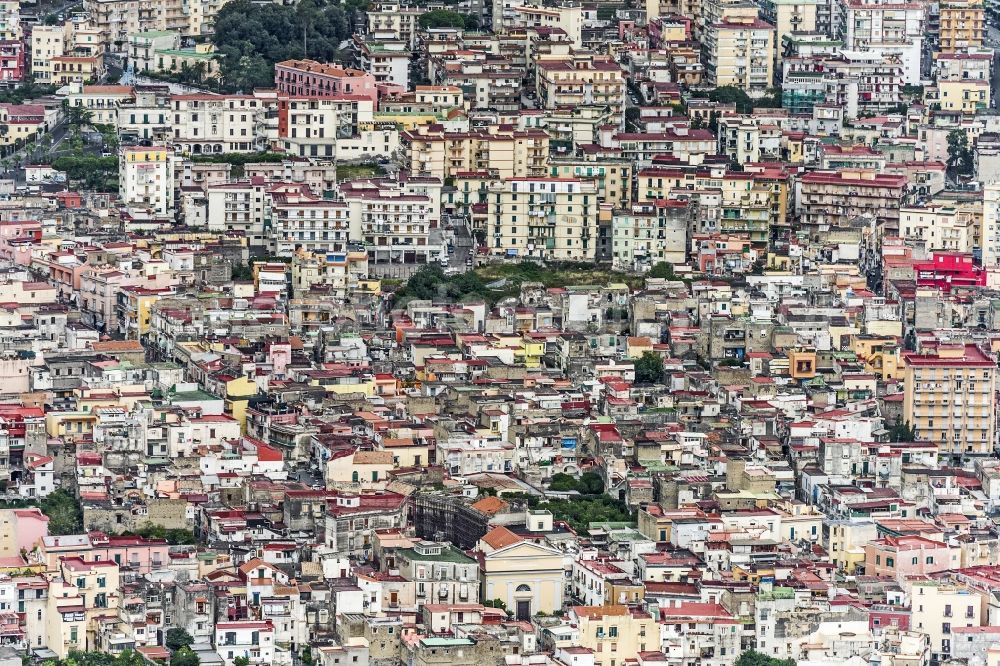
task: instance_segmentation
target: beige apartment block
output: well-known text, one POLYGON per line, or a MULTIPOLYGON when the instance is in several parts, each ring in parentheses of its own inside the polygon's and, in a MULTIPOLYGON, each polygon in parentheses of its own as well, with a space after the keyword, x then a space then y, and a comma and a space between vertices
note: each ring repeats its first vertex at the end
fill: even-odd
POLYGON ((775 27, 758 17, 756 7, 725 7, 721 19, 708 25, 705 34, 705 46, 707 53, 706 72, 709 82, 715 86, 737 86, 751 94, 764 92, 773 86, 774 70, 775 27))
POLYGON ((598 214, 598 188, 594 181, 571 178, 511 178, 491 184, 487 195, 488 207, 487 242, 492 253, 505 256, 532 257, 556 260, 593 260, 597 244, 598 214))
POLYGON ((448 132, 440 128, 424 126, 402 134, 401 138, 406 150, 411 172, 415 174, 429 175, 444 179, 465 172, 492 171, 500 178, 543 176, 547 173, 549 149, 549 137, 543 130, 504 130, 497 126, 479 128, 466 132, 448 132))
POLYGON ((974 344, 925 344, 920 351, 903 353, 904 379, 903 419, 916 431, 918 440, 936 442, 942 454, 950 454, 955 457, 990 454, 993 449, 996 427, 994 400, 996 388, 996 362, 974 344))

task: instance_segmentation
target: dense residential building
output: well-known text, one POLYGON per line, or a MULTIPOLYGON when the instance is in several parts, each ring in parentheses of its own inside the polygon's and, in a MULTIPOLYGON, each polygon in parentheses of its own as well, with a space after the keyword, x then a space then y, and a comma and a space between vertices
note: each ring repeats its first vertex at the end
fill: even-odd
POLYGON ((893 233, 899 230, 899 207, 905 200, 906 176, 884 175, 866 170, 845 170, 838 171, 816 171, 805 174, 800 180, 802 224, 817 238, 824 233, 837 228, 845 228, 861 216, 869 216, 874 223, 893 233))
POLYGON ((122 154, 119 174, 120 196, 124 204, 131 208, 148 210, 157 215, 169 215, 174 211, 173 190, 174 169, 173 164, 174 156, 171 150, 165 147, 135 147, 125 149, 122 154))
POLYGON ((375 103, 378 96, 375 78, 372 74, 351 68, 338 67, 309 60, 288 60, 275 64, 275 82, 279 92, 292 96, 307 98, 337 96, 341 95, 365 97, 375 103))
POLYGON ((519 0, 441 4, 236 3, 217 21, 225 0, 85 0, 82 6, 0 4, 0 153, 0 481, 9 507, 0 511, 0 658, 11 664, 285 666, 772 666, 1000 664, 1000 474, 996 407, 1000 312, 1000 127, 993 113, 997 7, 970 0, 919 3, 885 0, 654 0, 630 6, 519 0))
POLYGON ((596 186, 590 181, 571 178, 535 178, 525 177, 506 179, 490 187, 487 196, 487 238, 491 253, 512 257, 533 257, 564 260, 586 260, 595 258, 599 205, 596 186))
POLYGON ((985 12, 984 3, 980 0, 950 0, 939 5, 938 12, 938 20, 939 24, 938 39, 939 48, 942 53, 957 53, 981 48, 983 44, 985 24, 985 12))
POLYGON ((959 457, 988 454, 993 448, 996 435, 996 415, 992 401, 996 390, 996 365, 990 357, 973 344, 941 344, 935 347, 928 345, 926 351, 903 353, 904 375, 904 388, 903 419, 912 426, 920 438, 937 443, 942 454, 959 457))
POLYGON ((775 27, 759 17, 756 8, 741 8, 724 11, 717 21, 706 27, 704 46, 707 55, 706 72, 709 82, 716 86, 735 86, 751 92, 762 92, 774 85, 775 27))
POLYGON ((406 151, 410 169, 416 174, 424 174, 444 179, 455 177, 461 173, 484 171, 494 173, 500 178, 542 176, 546 174, 549 151, 549 136, 545 131, 531 130, 520 131, 500 126, 491 126, 463 132, 449 132, 442 127, 433 125, 419 130, 404 132, 401 138, 406 151))

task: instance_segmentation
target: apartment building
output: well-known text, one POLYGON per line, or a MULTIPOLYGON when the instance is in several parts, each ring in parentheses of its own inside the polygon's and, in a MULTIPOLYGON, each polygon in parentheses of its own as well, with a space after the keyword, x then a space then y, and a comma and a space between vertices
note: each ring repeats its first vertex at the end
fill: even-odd
POLYGON ((274 228, 276 256, 291 257, 296 251, 315 253, 340 252, 345 251, 351 235, 349 208, 344 202, 327 199, 313 195, 305 186, 280 184, 268 189, 268 195, 272 202, 270 207, 274 228))
POLYGON ((800 67, 829 74, 823 79, 826 90, 826 103, 844 107, 848 117, 857 117, 858 112, 881 113, 899 104, 901 99, 901 88, 907 82, 905 64, 900 55, 893 53, 841 52, 834 56, 819 56, 794 61, 797 72, 800 67))
POLYGON ((938 105, 942 111, 954 111, 971 116, 990 108, 991 90, 990 80, 970 79, 940 80, 928 90, 926 97, 929 103, 938 105))
POLYGON ((21 24, 20 15, 21 5, 20 0, 0 0, 0 41, 20 42, 23 37, 23 29, 21 24))
POLYGON ((763 0, 760 4, 761 11, 760 18, 769 23, 775 27, 775 50, 776 74, 780 73, 781 63, 784 52, 783 46, 785 37, 797 33, 814 33, 817 29, 817 17, 820 0, 763 0))
POLYGON ((714 86, 736 86, 750 93, 762 93, 774 85, 775 27, 760 18, 756 7, 741 6, 724 8, 721 19, 708 25, 705 34, 704 49, 707 56, 705 71, 709 83, 714 86))
POLYGON ((85 108, 91 115, 92 122, 118 128, 118 114, 121 107, 135 101, 134 89, 130 86, 112 85, 82 85, 76 83, 71 86, 71 91, 68 97, 69 106, 85 108))
POLYGON ((304 252, 298 252, 293 256, 291 266, 291 284, 296 297, 306 296, 313 287, 321 287, 336 297, 343 298, 357 287, 358 283, 368 276, 368 254, 363 251, 349 251, 347 252, 329 252, 325 254, 316 254, 304 252))
POLYGON ((352 96, 340 96, 331 98, 279 98, 276 115, 269 111, 266 116, 270 119, 273 115, 277 130, 275 141, 286 153, 303 157, 321 157, 347 160, 361 157, 390 156, 399 148, 400 133, 395 124, 390 122, 375 122, 371 120, 373 103, 367 98, 352 96))
POLYGON ((119 196, 126 207, 151 211, 158 215, 172 215, 174 209, 173 192, 174 181, 173 172, 173 151, 166 147, 157 147, 127 147, 123 149, 120 158, 119 179, 120 185, 119 196))
POLYGON ((495 172, 499 178, 542 176, 546 175, 549 153, 549 137, 546 132, 538 130, 514 130, 494 125, 476 128, 466 132, 449 132, 439 125, 428 125, 401 134, 401 138, 412 173, 437 177, 443 180, 465 172, 495 172))
POLYGON ((913 580, 910 589, 910 628, 929 636, 931 653, 936 662, 947 661, 953 652, 953 642, 958 639, 952 633, 953 628, 964 627, 980 627, 983 623, 982 613, 984 605, 980 596, 962 585, 940 580, 913 580))
POLYGON ((76 83, 81 83, 101 79, 105 73, 103 55, 81 56, 62 55, 52 58, 52 84, 61 86, 76 83))
POLYGON ((937 344, 929 343, 916 352, 907 352, 902 354, 904 378, 903 420, 911 425, 920 441, 937 442, 942 455, 949 455, 956 459, 992 453, 996 434, 996 415, 994 405, 997 363, 974 344, 937 344))
POLYGON ((815 171, 804 174, 800 179, 800 210, 802 225, 815 240, 832 229, 849 227, 853 219, 866 216, 875 218, 876 223, 884 227, 887 232, 896 233, 899 228, 899 210, 905 199, 907 180, 905 175, 878 174, 873 171, 845 169, 840 171, 815 171))
POLYGON ((967 202, 933 200, 922 205, 903 206, 900 210, 899 233, 902 238, 910 240, 923 240, 926 251, 943 250, 965 253, 971 253, 975 247, 979 247, 979 237, 982 224, 982 209, 977 205, 967 202))
POLYGON ((369 99, 374 105, 378 99, 377 83, 373 74, 357 69, 316 62, 312 60, 297 60, 293 59, 275 63, 275 85, 280 93, 293 97, 323 97, 354 96, 369 99))
POLYGON ((600 201, 613 204, 616 208, 625 207, 631 202, 634 170, 633 165, 629 160, 609 157, 594 157, 580 158, 570 156, 550 159, 550 173, 551 177, 593 179, 597 185, 600 201))
POLYGON ((660 132, 646 132, 642 133, 628 132, 614 134, 606 142, 612 147, 620 149, 622 156, 631 161, 640 163, 644 166, 648 166, 656 156, 671 154, 682 163, 697 165, 702 163, 705 157, 717 153, 716 139, 712 132, 706 129, 692 129, 686 125, 679 125, 660 132))
POLYGON ((586 105, 605 105, 611 107, 615 119, 620 119, 624 110, 625 98, 625 76, 619 64, 612 57, 591 55, 575 55, 570 57, 548 60, 542 60, 537 63, 536 92, 542 105, 548 109, 586 105))
POLYGON ((690 201, 671 199, 661 199, 653 202, 637 203, 627 210, 615 210, 612 219, 612 261, 615 268, 620 270, 639 271, 647 270, 657 263, 665 261, 674 264, 683 264, 686 260, 688 245, 688 234, 692 209, 690 201))
POLYGON ((246 237, 252 249, 271 249, 274 238, 271 225, 264 222, 270 215, 270 199, 267 195, 269 184, 264 178, 258 177, 247 180, 210 185, 206 188, 208 229, 214 233, 235 232, 246 237))
POLYGON ((582 5, 575 3, 567 3, 562 5, 552 6, 543 6, 539 4, 525 4, 518 6, 512 6, 503 24, 506 29, 543 28, 549 28, 560 29, 568 35, 574 47, 579 50, 583 45, 582 35, 584 23, 583 10, 582 5))
POLYGON ((948 0, 939 4, 939 24, 938 45, 941 53, 967 52, 971 49, 978 49, 983 46, 985 18, 984 0, 948 0))
POLYGON ((261 621, 246 620, 231 622, 218 622, 215 626, 214 644, 216 651, 223 660, 226 666, 233 666, 237 658, 245 658, 253 666, 264 666, 274 663, 275 646, 274 641, 274 627, 271 620, 261 621))
POLYGON ((503 59, 493 59, 487 63, 483 54, 477 53, 449 63, 439 68, 432 67, 432 82, 437 85, 457 87, 464 91, 464 98, 470 109, 489 109, 501 112, 514 112, 520 108, 521 92, 522 83, 526 74, 526 68, 514 66, 510 61, 503 59))
POLYGON ((33 27, 30 39, 30 47, 31 57, 30 70, 33 80, 39 84, 48 85, 53 82, 53 58, 63 55, 71 42, 70 29, 71 23, 51 26, 38 25, 33 27))
POLYGON ((368 251, 369 263, 428 263, 446 254, 444 243, 430 244, 431 229, 440 221, 440 184, 429 190, 418 182, 394 184, 375 181, 351 181, 340 185, 340 198, 348 206, 348 216, 352 223, 352 240, 363 243, 368 251))
MULTIPOLYGON (((992 174, 984 185, 983 190, 982 225, 981 231, 982 263, 984 267, 993 267, 1000 266, 1000 184, 992 174)), ((978 155, 979 159, 983 159, 983 155, 978 155)))
POLYGON ((763 159, 774 161, 780 160, 783 134, 782 127, 758 117, 736 117, 718 118, 719 154, 725 155, 733 162, 740 164, 759 162, 763 159))
POLYGON ((938 53, 935 59, 935 75, 938 82, 969 79, 980 80, 989 80, 992 58, 988 53, 938 53))
POLYGON ((594 666, 609 666, 626 663, 637 658, 640 654, 658 646, 660 641, 660 627, 649 613, 620 605, 606 605, 604 606, 575 606, 570 609, 570 622, 579 627, 578 640, 574 641, 574 645, 591 650, 594 666))
POLYGON ((276 114, 277 100, 263 95, 236 95, 180 94, 170 96, 171 115, 167 119, 172 122, 173 135, 170 141, 179 151, 197 155, 202 154, 241 152, 253 152, 268 144, 267 134, 257 135, 269 113, 276 114))
POLYGON ((436 116, 444 116, 447 112, 463 106, 463 94, 461 88, 454 86, 426 86, 416 85, 413 91, 385 98, 379 102, 379 111, 383 114, 432 114, 436 116))
POLYGON ((492 253, 512 257, 533 257, 557 260, 592 260, 596 256, 598 221, 597 185, 592 181, 572 178, 507 178, 490 185, 487 197, 487 243, 492 253))
POLYGON ((840 0, 841 19, 838 35, 843 41, 845 51, 860 51, 886 56, 897 56, 903 67, 904 84, 919 85, 921 77, 920 68, 923 42, 926 28, 925 6, 919 3, 891 3, 880 0, 840 0))
POLYGON ((108 51, 125 53, 130 35, 142 32, 171 30, 187 36, 210 35, 218 12, 229 0, 162 0, 152 3, 141 0, 84 0, 84 7, 90 18, 90 22, 99 34, 101 45, 108 51))
POLYGON ((391 34, 394 38, 404 42, 411 51, 415 50, 418 44, 419 18, 426 10, 420 7, 402 5, 399 3, 390 2, 376 4, 366 12, 367 30, 369 34, 376 33, 391 34))
POLYGON ((361 69, 373 76, 376 82, 397 88, 405 92, 409 87, 409 69, 411 53, 405 41, 398 39, 384 39, 366 38, 354 34, 354 43, 361 69))

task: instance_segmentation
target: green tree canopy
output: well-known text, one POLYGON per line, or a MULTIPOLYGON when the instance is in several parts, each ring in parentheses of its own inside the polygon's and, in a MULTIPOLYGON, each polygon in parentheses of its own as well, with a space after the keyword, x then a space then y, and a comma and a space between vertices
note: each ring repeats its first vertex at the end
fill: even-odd
POLYGON ((185 646, 172 653, 170 660, 170 666, 199 666, 200 662, 200 658, 189 647, 185 646))
POLYGON ((172 652, 176 651, 184 647, 190 647, 194 641, 193 637, 183 628, 174 627, 169 629, 165 632, 164 643, 167 648, 172 652))
POLYGON ((440 9, 423 13, 418 19, 420 27, 425 29, 430 28, 456 28, 465 29, 467 26, 466 16, 460 13, 444 9, 440 9))
POLYGON ((242 90, 248 92, 257 87, 272 87, 274 83, 274 63, 293 58, 307 58, 323 62, 335 62, 339 60, 341 42, 351 38, 353 21, 367 3, 361 0, 306 0, 297 6, 271 3, 256 3, 251 0, 234 0, 223 7, 217 15, 213 38, 219 58, 220 88, 226 91, 242 90))
POLYGON ((676 276, 673 264, 666 262, 658 262, 657 264, 653 265, 646 275, 650 278, 659 278, 671 280, 676 279, 676 276))
POLYGON ((743 652, 736 662, 735 666, 795 666, 797 662, 793 659, 779 659, 770 657, 754 650, 749 650, 743 652))
POLYGON ((971 175, 974 170, 974 158, 969 146, 968 134, 964 130, 956 129, 949 132, 947 136, 948 152, 947 167, 959 175, 971 175))
POLYGON ((82 508, 76 496, 64 489, 60 488, 51 493, 40 501, 39 507, 45 515, 49 517, 49 534, 56 535, 77 534, 83 531, 83 517, 82 508))
POLYGON ((635 361, 635 374, 637 383, 659 383, 663 381, 664 367, 662 358, 658 355, 652 352, 644 352, 640 358, 635 361))

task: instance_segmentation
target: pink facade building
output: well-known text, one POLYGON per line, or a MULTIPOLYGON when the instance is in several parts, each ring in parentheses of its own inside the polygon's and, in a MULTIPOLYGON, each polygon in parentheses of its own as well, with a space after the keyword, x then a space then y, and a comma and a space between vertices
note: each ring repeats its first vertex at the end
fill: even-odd
POLYGON ((310 60, 287 60, 275 64, 275 83, 278 90, 287 95, 303 97, 332 97, 344 95, 362 96, 377 104, 378 92, 376 78, 371 74, 361 70, 322 63, 310 60))
POLYGON ((87 562, 97 562, 110 561, 141 574, 149 573, 166 566, 169 562, 169 546, 164 539, 148 539, 136 536, 110 536, 98 530, 86 534, 45 537, 42 541, 41 554, 49 570, 56 570, 60 560, 67 558, 79 558, 87 562))
POLYGON ((942 542, 915 535, 908 535, 897 537, 889 537, 869 542, 865 547, 865 575, 901 579, 911 576, 927 575, 959 567, 960 551, 942 542))

